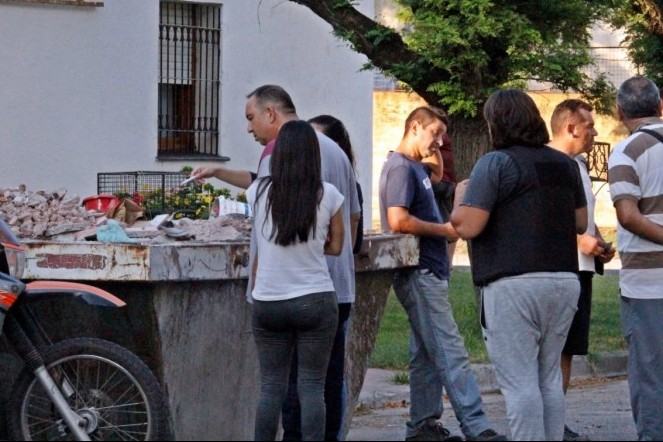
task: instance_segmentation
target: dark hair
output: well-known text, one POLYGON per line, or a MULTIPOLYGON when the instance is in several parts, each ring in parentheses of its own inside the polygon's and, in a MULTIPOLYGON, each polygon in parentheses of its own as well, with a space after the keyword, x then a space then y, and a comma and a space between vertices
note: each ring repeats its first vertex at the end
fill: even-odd
POLYGON ((348 157, 353 168, 355 168, 355 160, 349 135, 347 130, 343 123, 338 119, 330 115, 319 115, 308 120, 309 123, 318 125, 322 127, 322 132, 338 144, 348 157))
POLYGON ((429 106, 422 106, 413 110, 406 119, 405 124, 404 136, 408 133, 410 126, 413 121, 418 121, 424 128, 436 120, 442 121, 447 127, 449 124, 449 120, 447 114, 441 109, 429 106))
POLYGON ((625 119, 633 119, 660 116, 660 108, 661 96, 658 88, 654 82, 643 76, 634 76, 625 81, 619 88, 617 96, 617 105, 625 119))
POLYGON ((507 89, 494 92, 489 97, 484 105, 483 114, 488 125, 491 142, 495 149, 500 149, 515 145, 534 147, 542 146, 549 141, 549 135, 544 121, 532 98, 522 91, 517 89, 507 89))
POLYGON ((584 110, 589 112, 593 111, 593 107, 586 102, 578 99, 568 99, 559 103, 555 108, 551 117, 551 130, 553 135, 562 133, 566 125, 570 121, 576 121, 583 118, 581 115, 580 110, 584 110))
POLYGON ((247 99, 255 97, 257 102, 261 107, 265 107, 266 105, 271 104, 280 112, 286 114, 296 114, 296 110, 293 102, 290 96, 282 87, 275 85, 264 85, 259 87, 247 95, 247 99))
POLYGON ((272 215, 273 227, 269 239, 282 246, 287 246, 298 242, 307 242, 311 231, 315 234, 317 218, 317 208, 323 196, 323 187, 321 175, 321 159, 318 138, 310 124, 301 120, 294 120, 286 123, 280 128, 270 160, 270 176, 262 178, 258 186, 258 199, 271 184, 267 193, 266 211, 272 215))

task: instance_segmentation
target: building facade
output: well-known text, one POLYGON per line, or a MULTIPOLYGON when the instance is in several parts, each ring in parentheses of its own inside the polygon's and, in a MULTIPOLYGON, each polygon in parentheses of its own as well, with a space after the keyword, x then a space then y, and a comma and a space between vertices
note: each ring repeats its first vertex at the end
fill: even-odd
MULTIPOLYGON (((64 189, 82 197, 97 194, 97 173, 132 171, 178 171, 184 166, 196 166, 206 161, 223 161, 228 168, 255 170, 262 149, 248 132, 244 111, 247 93, 263 84, 279 84, 291 93, 301 119, 324 113, 335 115, 346 123, 356 148, 358 170, 370 171, 372 159, 372 74, 360 70, 366 59, 332 36, 330 26, 306 8, 293 2, 277 0, 209 0, 203 2, 146 0, 11 0, 0 2, 0 98, 0 151, 0 187, 14 187, 24 183, 30 191, 64 189)), ((368 16, 375 14, 372 0, 361 1, 357 7, 368 16)), ((363 187, 369 194, 371 177, 369 173, 358 176, 363 187)), ((366 195, 366 209, 370 217, 370 195, 366 195)))

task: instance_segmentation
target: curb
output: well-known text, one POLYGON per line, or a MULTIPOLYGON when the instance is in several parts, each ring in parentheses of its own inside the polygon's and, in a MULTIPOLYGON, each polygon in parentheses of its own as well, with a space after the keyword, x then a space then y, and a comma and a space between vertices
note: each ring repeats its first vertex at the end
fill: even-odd
MULTIPOLYGON (((408 404, 410 399, 409 394, 409 385, 396 384, 393 379, 399 371, 368 368, 363 387, 358 399, 357 408, 370 409, 384 408, 396 404, 408 404)), ((612 354, 606 354, 595 356, 576 356, 573 361, 572 380, 581 380, 595 378, 614 377, 626 375, 627 361, 627 352, 620 352, 612 354)), ((481 394, 492 394, 499 393, 499 389, 492 364, 472 364, 471 368, 475 374, 481 394)))

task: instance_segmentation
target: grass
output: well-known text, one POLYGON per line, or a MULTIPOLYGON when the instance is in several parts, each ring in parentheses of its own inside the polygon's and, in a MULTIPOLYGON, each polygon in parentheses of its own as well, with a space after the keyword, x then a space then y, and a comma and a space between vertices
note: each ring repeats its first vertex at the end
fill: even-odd
POLYGON ((405 385, 409 384, 409 375, 408 373, 403 371, 399 371, 394 374, 393 380, 394 384, 405 385))
MULTIPOLYGON (((599 354, 624 350, 626 346, 622 336, 619 312, 618 277, 611 275, 594 277, 592 316, 590 331, 590 359, 599 354)), ((409 358, 408 353, 409 327, 406 314, 392 291, 389 296, 378 334, 376 344, 370 362, 370 367, 407 371, 409 358)), ((481 333, 474 289, 469 272, 453 271, 450 283, 450 300, 455 318, 469 354, 472 363, 488 363, 489 361, 481 333)))

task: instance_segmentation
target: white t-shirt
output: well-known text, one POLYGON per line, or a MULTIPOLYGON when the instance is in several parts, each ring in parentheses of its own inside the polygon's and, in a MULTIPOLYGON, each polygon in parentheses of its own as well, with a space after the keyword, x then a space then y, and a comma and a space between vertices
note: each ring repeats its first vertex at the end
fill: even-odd
POLYGON ((246 191, 247 198, 253 209, 254 217, 253 231, 255 232, 258 260, 258 267, 252 297, 260 301, 276 301, 290 299, 313 293, 334 291, 334 286, 331 279, 324 253, 324 245, 328 235, 331 218, 342 206, 344 198, 333 185, 323 182, 324 193, 317 212, 315 235, 311 234, 307 242, 299 242, 285 247, 276 244, 269 238, 273 224, 271 214, 266 211, 267 188, 257 201, 257 192, 260 179, 256 180, 246 191))
MULTIPOLYGON (((595 197, 593 193, 592 184, 589 174, 587 170, 587 165, 584 159, 580 157, 576 157, 575 159, 578 164, 587 202, 588 224, 586 234, 594 236, 596 233, 596 229, 594 212, 595 208, 595 197)), ((593 256, 587 255, 578 250, 579 270, 595 272, 596 268, 594 258, 593 256)))
MULTIPOLYGON (((343 195, 344 199, 342 207, 345 230, 343 249, 339 256, 326 256, 327 263, 339 303, 355 303, 355 271, 352 240, 351 236, 350 219, 351 215, 360 213, 361 209, 358 198, 356 180, 351 164, 347 156, 343 151, 333 140, 321 133, 316 131, 320 147, 322 174, 322 180, 331 184, 343 195)), ((251 296, 250 289, 253 285, 252 266, 255 256, 255 235, 252 230, 250 246, 249 277, 246 296, 247 301, 251 303, 251 296)), ((271 154, 263 157, 259 165, 257 179, 269 175, 271 154)))

